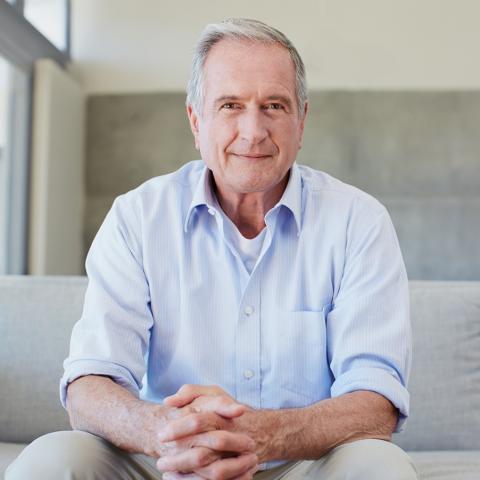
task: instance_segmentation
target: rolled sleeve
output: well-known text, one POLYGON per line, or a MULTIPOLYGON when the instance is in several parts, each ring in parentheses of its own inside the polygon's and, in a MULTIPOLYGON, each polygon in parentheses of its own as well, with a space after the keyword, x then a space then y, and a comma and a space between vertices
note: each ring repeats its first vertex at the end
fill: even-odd
POLYGON ((364 367, 351 370, 343 374, 336 380, 331 389, 332 397, 337 397, 344 394, 356 391, 363 390, 371 391, 380 394, 388 399, 399 410, 399 417, 396 429, 396 433, 402 431, 409 412, 409 394, 407 389, 401 383, 393 372, 389 372, 381 368, 369 367, 364 367))
POLYGON ((82 316, 73 328, 70 345, 70 353, 64 364, 64 374, 60 383, 60 395, 62 406, 66 407, 67 388, 69 383, 82 376, 89 375, 99 375, 108 376, 138 397, 146 367, 145 362, 153 320, 150 305, 149 286, 142 266, 141 231, 141 223, 135 211, 134 199, 127 195, 117 198, 95 238, 87 257, 86 270, 89 278, 82 316))
POLYGON ((375 391, 387 398, 400 411, 396 431, 401 431, 409 413, 409 397, 407 385, 411 362, 411 330, 409 312, 408 280, 395 231, 388 214, 382 206, 382 211, 374 216, 358 215, 350 224, 345 267, 340 288, 327 318, 328 352, 330 367, 335 379, 331 388, 332 397, 359 390, 375 391))

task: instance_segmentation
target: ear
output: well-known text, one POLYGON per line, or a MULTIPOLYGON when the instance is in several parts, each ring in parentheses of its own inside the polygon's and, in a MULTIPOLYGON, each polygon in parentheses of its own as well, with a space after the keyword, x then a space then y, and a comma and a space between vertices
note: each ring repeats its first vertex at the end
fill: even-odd
POLYGON ((187 115, 188 117, 191 130, 194 137, 195 145, 195 147, 198 151, 200 147, 199 144, 199 135, 198 120, 198 116, 195 112, 191 104, 187 104, 187 115))
POLYGON ((298 149, 301 149, 302 145, 303 135, 304 131, 305 121, 309 107, 308 102, 305 102, 304 110, 300 116, 299 134, 298 141, 298 149))

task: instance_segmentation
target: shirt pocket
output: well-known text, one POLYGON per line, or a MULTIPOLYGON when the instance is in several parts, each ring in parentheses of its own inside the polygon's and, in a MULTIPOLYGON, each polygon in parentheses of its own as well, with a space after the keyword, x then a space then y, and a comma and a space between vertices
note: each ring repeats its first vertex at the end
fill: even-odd
POLYGON ((327 351, 325 317, 328 306, 319 311, 278 311, 278 344, 277 359, 280 375, 280 386, 292 403, 290 406, 303 406, 313 403, 329 396, 331 380, 327 359, 327 351))

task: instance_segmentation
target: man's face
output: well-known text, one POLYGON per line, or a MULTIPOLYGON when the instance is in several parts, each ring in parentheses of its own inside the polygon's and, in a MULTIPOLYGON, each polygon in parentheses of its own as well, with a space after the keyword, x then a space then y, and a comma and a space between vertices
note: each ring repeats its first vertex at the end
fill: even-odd
POLYGON ((280 45, 238 41, 222 40, 211 49, 206 61, 204 71, 204 102, 202 112, 197 116, 189 105, 188 110, 191 127, 195 137, 195 143, 204 161, 213 173, 216 184, 223 195, 273 191, 284 180, 289 169, 295 160, 302 138, 306 110, 299 116, 296 99, 294 66, 288 51, 280 45))

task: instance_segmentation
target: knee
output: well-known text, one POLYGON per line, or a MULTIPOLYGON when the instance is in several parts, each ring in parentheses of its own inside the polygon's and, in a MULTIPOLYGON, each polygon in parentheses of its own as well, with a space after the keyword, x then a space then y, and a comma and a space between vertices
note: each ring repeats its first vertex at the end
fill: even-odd
POLYGON ((99 458, 99 450, 101 451, 104 441, 97 437, 88 433, 79 431, 62 431, 48 434, 38 438, 27 447, 7 469, 5 476, 5 480, 29 479, 34 480, 77 479, 86 478, 95 466, 99 458))
POLYGON ((327 462, 330 462, 334 473, 331 478, 342 480, 417 480, 417 475, 415 467, 409 456, 401 449, 392 443, 380 440, 368 439, 345 444, 337 448, 330 453, 327 462))

